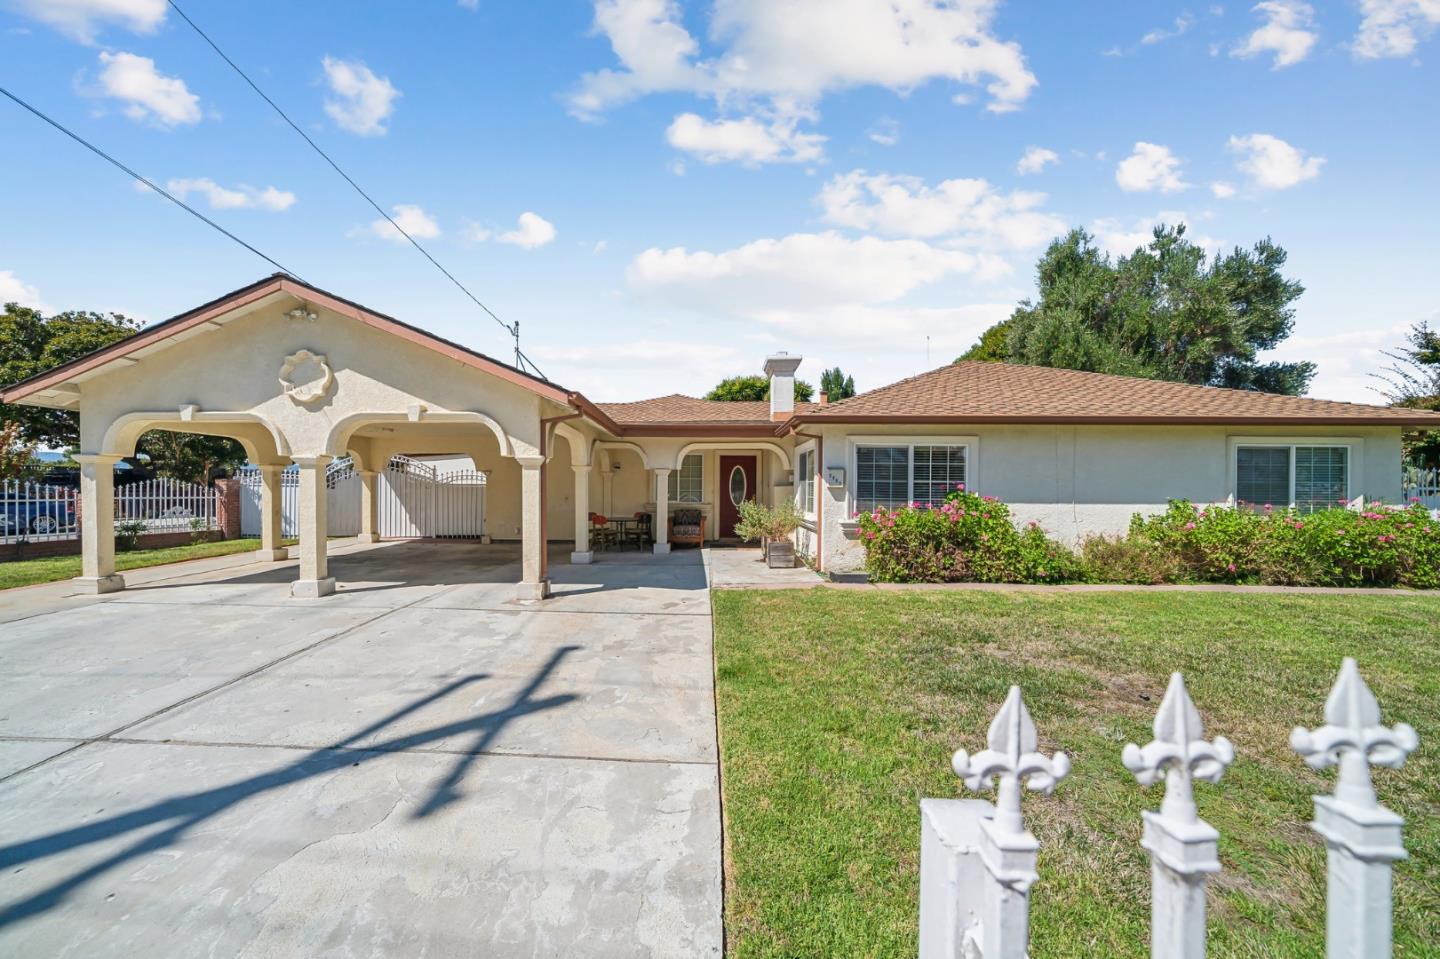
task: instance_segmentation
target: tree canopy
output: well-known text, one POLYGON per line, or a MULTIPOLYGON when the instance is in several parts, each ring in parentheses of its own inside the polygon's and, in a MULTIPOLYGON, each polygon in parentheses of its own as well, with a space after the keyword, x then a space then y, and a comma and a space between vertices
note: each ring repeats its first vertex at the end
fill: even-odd
POLYGON ((838 366, 822 372, 820 383, 820 391, 826 394, 829 401, 836 401, 856 395, 856 389, 853 377, 846 375, 838 366))
MULTIPOLYGON (((731 376, 721 381, 704 398, 708 400, 727 401, 761 401, 769 399, 769 379, 760 374, 731 376)), ((805 402, 810 401, 814 393, 813 385, 797 378, 794 382, 794 397, 797 402, 805 402)))
MULTIPOLYGON (((126 338, 139 331, 141 324, 121 314, 71 311, 46 316, 37 310, 8 302, 0 316, 0 387, 13 384, 126 338)), ((145 455, 159 474, 196 482, 206 482, 217 472, 239 466, 246 460, 243 448, 233 440, 209 436, 152 431, 142 436, 136 451, 145 455)), ((13 451, 38 447, 69 448, 79 443, 79 417, 73 412, 26 406, 0 404, 0 425, 15 424, 6 439, 13 451)))
POLYGON ((1281 274, 1287 253, 1269 239, 1213 257, 1186 238, 1184 225, 1156 227, 1151 242, 1113 261, 1084 230, 1077 229, 1051 243, 1037 265, 1038 301, 1022 301, 1010 318, 991 328, 962 359, 985 359, 1296 395, 1303 394, 1316 370, 1312 362, 1260 362, 1258 352, 1274 348, 1290 334, 1294 320, 1293 304, 1305 288, 1281 274))
MULTIPOLYGON (((1440 333, 1423 321, 1414 325, 1406 337, 1406 346, 1385 353, 1392 361, 1392 366, 1378 377, 1387 385, 1382 391, 1390 405, 1427 410, 1440 411, 1440 333)), ((1414 464, 1429 467, 1440 467, 1440 430, 1405 436, 1405 456, 1414 464)))

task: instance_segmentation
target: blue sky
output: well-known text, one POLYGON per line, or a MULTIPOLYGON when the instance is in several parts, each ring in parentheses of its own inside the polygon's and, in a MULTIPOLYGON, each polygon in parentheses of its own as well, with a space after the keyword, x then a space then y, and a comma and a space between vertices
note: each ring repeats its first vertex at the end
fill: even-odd
MULTIPOLYGON (((1182 219, 1209 246, 1247 245, 1267 234, 1290 252, 1289 274, 1305 285, 1293 338, 1278 355, 1320 362, 1314 395, 1374 401, 1371 374, 1413 321, 1440 318, 1436 266, 1437 44, 1436 0, 1231 4, 824 0, 363 2, 182 1, 181 6, 323 147, 504 319, 521 321, 525 350, 551 379, 601 400, 707 390, 723 374, 757 371, 768 351, 803 354, 802 378, 839 363, 864 390, 948 361, 1033 290, 1032 265, 1051 235, 1082 225, 1117 252, 1129 251, 1157 221, 1182 219)), ((172 190, 310 282, 503 358, 509 338, 415 252, 374 226, 375 214, 160 0, 0 0, 0 83, 172 190)), ((3 238, 0 242, 0 296, 46 307, 115 310, 156 322, 271 272, 270 266, 135 184, 7 101, 0 101, 3 238)))

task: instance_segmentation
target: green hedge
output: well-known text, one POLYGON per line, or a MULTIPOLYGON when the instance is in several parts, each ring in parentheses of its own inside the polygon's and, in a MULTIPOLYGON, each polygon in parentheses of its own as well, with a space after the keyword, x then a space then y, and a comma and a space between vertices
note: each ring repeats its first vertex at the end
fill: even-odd
POLYGON ((1075 551, 1047 537, 1034 522, 1017 530, 1005 503, 964 490, 961 485, 940 504, 875 510, 858 516, 870 579, 880 582, 952 582, 1037 583, 1078 582, 1169 583, 1203 582, 1333 586, 1400 586, 1421 589, 1440 588, 1440 526, 1418 502, 1402 510, 1371 503, 1361 509, 1331 508, 1304 515, 1288 510, 1195 506, 1186 501, 1172 501, 1165 513, 1147 519, 1136 514, 1125 536, 1091 536, 1075 551))

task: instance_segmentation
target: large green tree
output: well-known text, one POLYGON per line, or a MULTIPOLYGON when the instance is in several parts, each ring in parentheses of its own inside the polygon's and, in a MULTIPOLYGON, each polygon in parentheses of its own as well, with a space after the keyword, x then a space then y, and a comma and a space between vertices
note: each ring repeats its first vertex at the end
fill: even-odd
POLYGON ((827 395, 828 400, 832 402, 840 400, 856 395, 856 389, 853 377, 846 375, 838 366, 822 372, 820 383, 820 391, 827 395))
MULTIPOLYGON (((0 316, 0 386, 6 386, 55 367, 130 336, 140 330, 140 324, 120 314, 71 311, 47 316, 37 310, 8 302, 0 316)), ((246 460, 243 448, 232 440, 217 437, 152 431, 142 436, 138 448, 160 474, 202 483, 221 471, 235 468, 246 460)), ((78 418, 74 412, 26 406, 0 404, 0 424, 13 423, 18 426, 13 443, 59 448, 73 447, 79 443, 78 418)))
MULTIPOLYGON (((769 399, 769 380, 764 376, 759 374, 731 376, 723 380, 705 395, 705 399, 723 401, 763 401, 769 399)), ((812 385, 797 378, 794 382, 794 397, 797 402, 809 402, 813 396, 814 390, 812 385)))
MULTIPOLYGON (((1440 333, 1423 321, 1412 327, 1406 338, 1406 345, 1395 351, 1385 351, 1392 362, 1391 367, 1379 376, 1385 383, 1384 395, 1392 405, 1419 409, 1440 411, 1440 333)), ((1440 430, 1410 434, 1405 437, 1405 451, 1408 460, 1416 465, 1440 468, 1440 430)))
POLYGON ((1293 302, 1303 293, 1303 286, 1281 274, 1287 253, 1269 239, 1213 257, 1186 238, 1184 226, 1157 226, 1149 243, 1115 260, 1095 245, 1093 237, 1079 228, 1052 243, 1037 265, 1038 300, 1022 302, 1009 319, 1003 322, 1003 350, 993 327, 966 357, 1117 374, 1295 395, 1303 394, 1316 370, 1313 362, 1260 362, 1258 353, 1275 347, 1290 334, 1294 320, 1293 302))

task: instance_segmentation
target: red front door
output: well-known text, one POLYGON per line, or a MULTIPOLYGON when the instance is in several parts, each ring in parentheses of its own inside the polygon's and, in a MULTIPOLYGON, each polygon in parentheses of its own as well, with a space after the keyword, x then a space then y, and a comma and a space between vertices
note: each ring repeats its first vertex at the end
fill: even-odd
POLYGON ((719 537, 732 539, 735 535, 735 526, 739 519, 739 503, 755 499, 757 490, 756 473, 756 457, 752 455, 744 456, 722 455, 719 459, 719 537))

